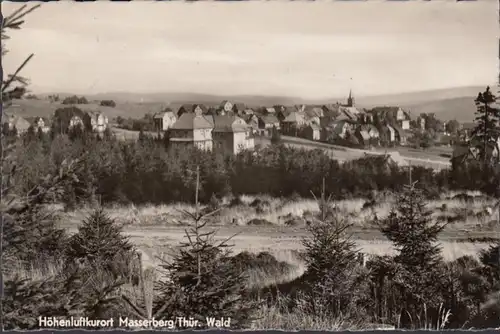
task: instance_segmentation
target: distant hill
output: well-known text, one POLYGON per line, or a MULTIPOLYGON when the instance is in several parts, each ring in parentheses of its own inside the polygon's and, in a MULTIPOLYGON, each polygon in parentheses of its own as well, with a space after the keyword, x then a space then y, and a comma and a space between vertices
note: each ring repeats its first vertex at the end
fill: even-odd
MULTIPOLYGON (((116 101, 141 102, 160 102, 174 104, 192 103, 217 104, 224 100, 229 100, 254 106, 272 105, 279 104, 316 104, 341 102, 346 100, 347 96, 337 96, 313 101, 297 97, 281 96, 239 95, 230 96, 205 94, 197 93, 172 93, 168 92, 146 93, 120 92, 110 92, 85 96, 89 99, 96 100, 111 99, 116 101)), ((356 92, 354 92, 356 103, 362 106, 403 105, 414 105, 439 100, 449 99, 461 97, 477 96, 477 93, 486 88, 473 86, 471 87, 463 87, 425 91, 373 96, 356 96, 356 92)), ((69 93, 55 93, 62 97, 73 95, 69 93)), ((51 94, 40 94, 40 96, 47 96, 51 94)))
POLYGON ((409 110, 413 118, 422 113, 435 113, 437 117, 443 120, 450 120, 455 119, 460 122, 470 122, 475 118, 475 114, 476 109, 474 101, 480 91, 485 91, 486 85, 483 87, 468 87, 447 89, 385 96, 380 96, 357 99, 358 104, 367 107, 386 105, 396 105, 409 110))
POLYGON ((486 86, 477 86, 463 87, 444 89, 433 90, 386 95, 361 97, 356 98, 356 103, 365 106, 381 106, 385 105, 404 106, 413 106, 436 101, 448 100, 458 98, 463 98, 472 97, 473 100, 480 91, 484 91, 486 87, 486 86))
MULTIPOLYGON (((252 106, 263 106, 279 104, 287 104, 305 103, 305 101, 299 98, 274 96, 244 95, 224 96, 196 93, 145 93, 112 92, 89 95, 85 95, 87 99, 96 100, 103 100, 110 99, 119 102, 163 103, 167 105, 180 105, 188 103, 197 103, 211 105, 218 104, 224 100, 230 100, 235 102, 242 103, 252 106)), ((56 93, 62 98, 76 94, 62 93, 56 93)), ((53 94, 38 94, 42 97, 46 97, 53 94)))
POLYGON ((471 96, 469 97, 464 97, 441 100, 426 102, 420 104, 405 106, 411 111, 412 115, 418 115, 422 113, 435 113, 438 118, 444 120, 450 120, 455 119, 460 122, 470 122, 474 120, 476 108, 474 101, 475 97, 471 96))
MULTIPOLYGON (((104 113, 111 119, 118 116, 124 117, 141 118, 147 113, 153 113, 163 110, 164 104, 157 102, 144 103, 124 102, 117 102, 116 107, 112 108, 113 107, 100 106, 98 102, 92 102, 87 104, 74 105, 83 110, 87 110, 100 111, 104 113)), ((32 117, 34 116, 49 117, 53 116, 55 109, 70 106, 59 103, 52 103, 47 100, 33 100, 13 100, 13 106, 7 109, 8 110, 22 117, 32 117)))
MULTIPOLYGON (((346 100, 346 96, 313 101, 294 97, 278 96, 243 95, 231 96, 224 96, 194 93, 145 93, 111 92, 85 96, 93 102, 107 99, 115 100, 117 104, 116 108, 99 107, 98 102, 94 103, 93 108, 100 108, 112 117, 120 116, 125 117, 142 117, 146 112, 154 113, 167 106, 175 110, 185 103, 200 103, 208 105, 216 105, 225 100, 246 104, 251 107, 262 106, 269 106, 277 104, 291 105, 296 104, 317 104, 341 102, 346 100)), ((388 106, 399 106, 409 109, 414 116, 422 113, 434 113, 443 120, 454 119, 461 121, 471 121, 474 117, 475 108, 474 99, 480 91, 485 89, 486 85, 478 87, 464 87, 405 93, 375 96, 356 96, 355 91, 356 104, 361 107, 388 106)), ((22 114, 28 116, 35 114, 42 116, 51 114, 60 105, 51 103, 45 100, 22 100, 23 109, 22 114)), ((67 93, 54 93, 62 98, 75 94, 67 93)), ((52 94, 38 94, 43 98, 52 94)))

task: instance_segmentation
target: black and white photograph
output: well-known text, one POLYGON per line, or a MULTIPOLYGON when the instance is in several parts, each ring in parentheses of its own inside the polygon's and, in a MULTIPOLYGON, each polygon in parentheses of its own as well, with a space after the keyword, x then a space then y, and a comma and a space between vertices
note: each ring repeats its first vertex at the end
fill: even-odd
POLYGON ((499 16, 498 1, 273 1, 1 2, 2 19, 1 204, 1 286, 0 326, 5 330, 202 330, 213 329, 358 331, 383 330, 500 329, 500 147, 499 16))

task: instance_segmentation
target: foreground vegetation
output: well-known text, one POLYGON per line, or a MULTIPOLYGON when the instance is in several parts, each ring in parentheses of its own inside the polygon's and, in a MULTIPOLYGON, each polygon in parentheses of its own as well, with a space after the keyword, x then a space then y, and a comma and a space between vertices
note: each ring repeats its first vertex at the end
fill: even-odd
POLYGON ((401 191, 384 217, 372 216, 371 221, 396 249, 394 254, 372 256, 365 265, 359 261, 359 251, 347 232, 353 225, 323 196, 316 201, 320 210, 314 210, 306 227, 308 234, 302 238, 302 251, 295 254, 302 264, 302 268, 277 260, 269 253, 252 254, 247 252, 233 253, 229 241, 216 238, 211 226, 219 210, 195 205, 193 212, 181 209, 181 225, 186 232, 187 240, 166 242, 170 252, 159 261, 159 267, 146 267, 141 253, 123 232, 123 227, 101 208, 90 213, 79 226, 77 233, 70 235, 57 227, 58 214, 42 204, 41 198, 64 195, 64 183, 71 181, 72 170, 80 168, 78 162, 61 171, 49 188, 39 187, 40 197, 18 198, 18 204, 8 208, 4 239, 5 282, 4 321, 6 328, 35 329, 37 316, 87 316, 95 319, 127 317, 134 319, 171 318, 177 316, 194 317, 201 320, 206 316, 232 316, 232 328, 329 329, 372 328, 387 324, 402 328, 484 328, 499 325, 497 314, 500 305, 495 295, 498 290, 498 246, 493 246, 474 256, 465 256, 446 262, 436 241, 448 223, 439 221, 430 212, 420 189, 414 186, 401 191))

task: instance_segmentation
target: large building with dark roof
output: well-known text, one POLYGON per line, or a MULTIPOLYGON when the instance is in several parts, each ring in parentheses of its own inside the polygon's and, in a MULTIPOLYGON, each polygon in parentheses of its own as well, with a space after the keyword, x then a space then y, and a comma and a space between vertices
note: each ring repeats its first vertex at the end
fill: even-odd
POLYGON ((221 149, 229 153, 237 154, 243 150, 254 148, 254 140, 251 127, 241 118, 237 116, 222 115, 205 115, 198 110, 194 113, 184 112, 170 128, 169 133, 170 143, 173 145, 193 145, 201 149, 206 150, 221 149))

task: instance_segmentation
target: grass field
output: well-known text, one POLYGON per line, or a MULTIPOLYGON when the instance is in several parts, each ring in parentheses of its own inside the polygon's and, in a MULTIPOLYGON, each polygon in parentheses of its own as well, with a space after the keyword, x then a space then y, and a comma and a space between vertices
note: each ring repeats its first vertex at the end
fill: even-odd
MULTIPOLYGON (((254 204, 257 197, 242 195, 240 204, 233 206, 223 206, 220 211, 209 220, 209 226, 218 230, 218 237, 225 238, 234 235, 233 242, 235 252, 246 251, 255 252, 268 251, 278 259, 297 265, 297 275, 304 268, 297 255, 302 246, 301 240, 307 235, 306 221, 319 212, 316 201, 304 199, 291 201, 260 196, 261 204, 257 208, 254 204)), ((195 211, 193 207, 187 204, 172 204, 159 206, 127 207, 119 206, 107 208, 108 214, 124 226, 125 232, 144 253, 148 263, 154 266, 157 256, 161 258, 184 237, 184 230, 187 225, 181 210, 195 211)), ((442 234, 441 241, 444 256, 448 261, 464 255, 476 255, 479 250, 487 246, 487 242, 474 242, 472 238, 496 237, 494 233, 497 224, 496 213, 491 209, 494 204, 493 200, 481 198, 469 204, 456 199, 449 199, 455 194, 448 194, 441 199, 432 202, 427 206, 434 211, 433 218, 450 222, 442 234)), ((389 196, 379 199, 379 204, 372 209, 363 209, 364 200, 358 199, 341 201, 336 203, 339 216, 344 217, 353 225, 350 231, 362 251, 371 254, 390 254, 394 252, 390 244, 370 222, 374 211, 380 219, 388 214, 394 199, 389 196)), ((74 233, 79 223, 89 211, 88 207, 68 214, 62 219, 62 226, 74 233)))
MULTIPOLYGON (((268 253, 285 266, 256 266, 247 269, 249 288, 261 288, 291 281, 301 276, 306 271, 306 265, 301 255, 303 249, 302 240, 308 236, 306 220, 320 212, 315 201, 307 199, 288 200, 263 196, 242 196, 236 205, 229 205, 234 199, 224 199, 219 212, 210 219, 206 228, 217 231, 216 240, 231 238, 234 253, 246 252, 255 254, 268 253)), ((194 208, 191 204, 180 203, 158 206, 113 206, 105 209, 109 216, 122 225, 125 233, 142 254, 143 263, 147 273, 146 284, 149 294, 153 295, 153 286, 163 273, 159 265, 170 258, 173 250, 185 237, 185 230, 189 225, 189 220, 184 218, 183 210, 194 212, 194 208)), ((489 246, 491 241, 485 240, 476 241, 472 238, 496 237, 497 213, 491 209, 495 202, 476 193, 468 193, 476 198, 472 203, 453 198, 457 193, 442 194, 441 199, 428 203, 428 208, 433 210, 434 219, 448 219, 450 223, 442 233, 439 241, 444 259, 450 261, 465 255, 477 257, 479 251, 489 246)), ((371 209, 362 209, 366 201, 359 199, 336 201, 337 213, 353 224, 350 232, 359 249, 366 254, 387 255, 396 253, 393 247, 370 222, 373 212, 381 219, 388 214, 395 199, 391 196, 379 194, 376 206, 371 209)), ((257 310, 257 320, 252 324, 253 329, 277 329, 286 330, 309 329, 315 330, 388 328, 394 329, 388 325, 364 323, 355 324, 346 322, 341 318, 336 318, 308 315, 300 310, 290 311, 283 307, 285 301, 278 295, 271 305, 267 304, 257 310)), ((62 217, 61 226, 73 234, 82 220, 92 208, 81 208, 62 217)), ((129 287, 135 291, 139 287, 129 287)))

